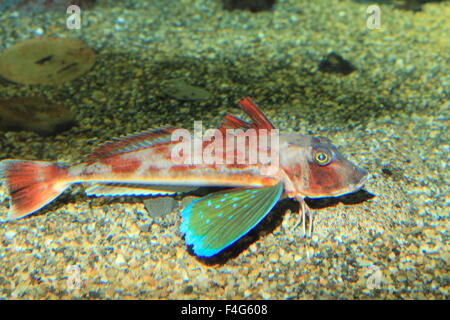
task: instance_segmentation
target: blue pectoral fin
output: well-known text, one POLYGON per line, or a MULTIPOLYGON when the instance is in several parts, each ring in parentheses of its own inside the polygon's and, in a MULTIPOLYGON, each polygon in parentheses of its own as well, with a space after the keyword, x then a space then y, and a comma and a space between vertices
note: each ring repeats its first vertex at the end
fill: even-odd
POLYGON ((270 211, 275 205, 279 199, 283 190, 281 182, 276 185, 271 187, 257 188, 244 188, 221 191, 193 201, 182 212, 182 222, 180 228, 181 232, 185 234, 185 240, 188 245, 192 245, 194 253, 199 256, 210 257, 218 253, 235 242, 246 234, 258 224, 270 211))

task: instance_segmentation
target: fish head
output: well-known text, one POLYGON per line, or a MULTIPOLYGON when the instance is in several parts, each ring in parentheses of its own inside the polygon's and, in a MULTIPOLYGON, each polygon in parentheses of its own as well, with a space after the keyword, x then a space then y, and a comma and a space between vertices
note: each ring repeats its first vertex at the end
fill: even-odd
POLYGON ((331 141, 323 137, 313 137, 311 140, 311 146, 306 156, 306 160, 308 165, 307 180, 307 185, 303 187, 302 193, 312 198, 338 196, 354 192, 362 188, 368 178, 367 171, 359 167, 343 156, 331 142, 331 141))
POLYGON ((331 197, 335 197, 354 192, 362 188, 369 176, 367 171, 357 166, 341 154, 328 138, 320 137, 302 136, 298 135, 294 138, 289 138, 289 144, 291 149, 289 163, 286 165, 285 170, 297 193, 305 197, 314 198, 331 197))

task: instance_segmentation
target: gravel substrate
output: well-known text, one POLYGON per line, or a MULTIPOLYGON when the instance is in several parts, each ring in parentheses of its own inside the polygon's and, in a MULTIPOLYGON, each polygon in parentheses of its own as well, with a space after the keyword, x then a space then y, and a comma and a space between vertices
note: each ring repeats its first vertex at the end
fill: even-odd
MULTIPOLYGON (((186 246, 179 232, 180 214, 176 211, 163 218, 151 218, 140 198, 86 198, 78 185, 38 213, 20 221, 0 224, 0 298, 37 299, 124 299, 128 298, 165 299, 386 299, 449 299, 449 160, 450 24, 450 4, 446 2, 427 4, 417 13, 382 4, 382 30, 370 30, 366 27, 367 5, 361 1, 318 0, 314 1, 279 0, 272 11, 254 14, 246 11, 223 11, 220 1, 201 0, 153 1, 99 1, 97 6, 82 14, 82 30, 68 30, 65 26, 66 13, 52 12, 32 17, 16 12, 1 12, 0 17, 0 50, 38 34, 83 39, 99 54, 91 72, 61 86, 21 85, 0 81, 0 100, 21 96, 39 95, 63 105, 76 114, 77 125, 55 137, 43 137, 27 132, 7 132, 0 135, 0 159, 9 158, 78 162, 95 146, 112 137, 167 124, 192 128, 194 120, 203 120, 206 126, 217 126, 225 112, 235 112, 235 101, 244 96, 251 96, 281 131, 325 135, 355 162, 373 175, 361 196, 368 200, 351 205, 346 201, 315 209, 315 231, 312 239, 303 239, 300 228, 293 230, 299 219, 294 202, 283 200, 262 224, 236 245, 210 261, 196 258, 186 246), (169 79, 180 79, 211 92, 211 99, 199 101, 179 101, 163 93, 160 84, 169 79), (336 52, 358 69, 347 76, 318 71, 319 61, 331 52, 336 52)), ((0 204, 0 217, 6 218, 7 204, 6 200, 0 204)))

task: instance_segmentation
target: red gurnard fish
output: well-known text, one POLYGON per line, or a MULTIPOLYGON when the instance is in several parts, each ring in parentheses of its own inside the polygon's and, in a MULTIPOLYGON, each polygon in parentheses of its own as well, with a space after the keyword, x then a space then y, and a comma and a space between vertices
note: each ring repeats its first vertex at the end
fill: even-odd
MULTIPOLYGON (((172 154, 182 140, 172 140, 176 128, 164 127, 159 129, 146 131, 115 139, 100 146, 89 155, 86 162, 72 166, 57 163, 6 159, 0 162, 0 176, 9 194, 10 204, 8 219, 17 219, 31 214, 48 204, 72 184, 81 183, 89 184, 85 194, 89 196, 117 196, 140 195, 153 196, 172 195, 201 187, 215 186, 232 187, 206 196, 193 201, 181 211, 181 231, 185 236, 186 242, 198 256, 211 257, 237 241, 257 225, 270 211, 281 197, 290 197, 300 202, 304 229, 306 206, 304 198, 334 197, 360 190, 368 178, 367 172, 346 159, 327 138, 293 134, 280 134, 278 140, 279 157, 277 166, 259 163, 245 164, 235 162, 186 164, 173 161, 172 154)), ((220 131, 224 132, 228 129, 258 129, 275 130, 272 124, 248 97, 239 102, 241 108, 251 118, 250 123, 228 114, 220 131)), ((224 147, 223 155, 232 153, 232 158, 244 152, 233 146, 224 147)), ((207 146, 209 142, 203 142, 202 146, 207 146)))

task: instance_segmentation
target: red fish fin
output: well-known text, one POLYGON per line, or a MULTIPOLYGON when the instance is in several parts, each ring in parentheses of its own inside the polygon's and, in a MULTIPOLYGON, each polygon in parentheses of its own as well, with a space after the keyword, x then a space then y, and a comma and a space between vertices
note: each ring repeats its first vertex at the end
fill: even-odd
POLYGON ((158 129, 151 129, 125 136, 116 138, 101 145, 97 148, 88 156, 90 160, 94 161, 100 158, 104 158, 110 156, 137 150, 144 149, 157 144, 167 144, 171 142, 171 135, 174 129, 171 127, 165 127, 158 129))
POLYGON ((43 207, 61 194, 68 186, 67 182, 62 182, 63 179, 67 177, 67 168, 50 162, 13 160, 4 160, 0 162, 0 177, 4 182, 4 184, 9 193, 10 203, 10 209, 8 215, 8 219, 18 219, 31 214, 43 207))
POLYGON ((243 128, 241 129, 246 129, 251 127, 251 124, 233 115, 229 114, 225 115, 222 127, 225 128, 236 129, 243 128))
POLYGON ((246 112, 253 122, 257 129, 273 129, 275 128, 262 112, 253 102, 250 98, 247 97, 239 101, 240 106, 242 110, 246 112))

